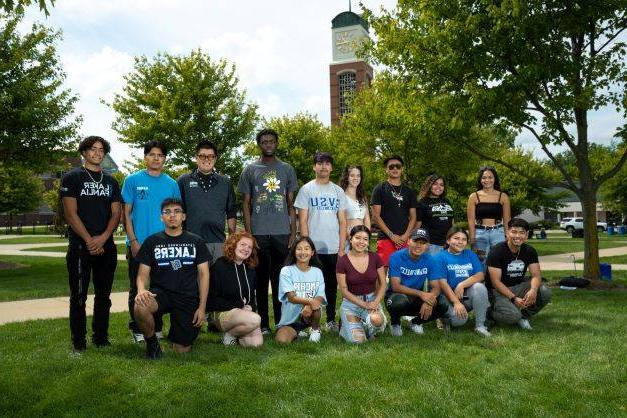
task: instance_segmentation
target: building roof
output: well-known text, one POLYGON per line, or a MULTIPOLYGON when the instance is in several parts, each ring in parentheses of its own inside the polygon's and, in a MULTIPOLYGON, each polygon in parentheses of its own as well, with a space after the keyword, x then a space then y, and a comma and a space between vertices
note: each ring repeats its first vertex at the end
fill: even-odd
POLYGON ((333 18, 332 23, 332 29, 343 27, 351 26, 356 25, 360 25, 367 31, 369 31, 369 26, 365 19, 353 12, 349 11, 346 11, 339 14, 333 18))

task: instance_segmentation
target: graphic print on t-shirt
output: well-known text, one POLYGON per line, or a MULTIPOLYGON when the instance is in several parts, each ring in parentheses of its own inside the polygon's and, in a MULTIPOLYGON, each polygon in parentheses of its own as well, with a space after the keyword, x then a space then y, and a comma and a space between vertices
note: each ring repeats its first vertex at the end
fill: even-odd
POLYGON ((442 220, 446 220, 450 217, 453 217, 453 208, 447 203, 440 203, 432 206, 431 205, 432 218, 439 218, 442 220))
POLYGON ((112 193, 111 185, 107 184, 103 184, 99 182, 94 182, 88 181, 90 182, 83 182, 82 188, 80 192, 80 196, 100 196, 111 197, 112 193))
POLYGON ((262 175, 264 181, 260 189, 259 185, 255 185, 255 192, 257 192, 254 209, 257 214, 262 213, 266 214, 283 212, 285 193, 281 189, 281 181, 278 177, 276 170, 270 170, 262 175))
POLYGON ((319 286, 319 282, 294 282, 293 284, 295 293, 297 297, 304 298, 312 299, 316 296, 319 286))
POLYGON ((138 186, 136 187, 137 199, 140 200, 147 200, 148 198, 148 186, 138 186))
POLYGON ((525 269, 525 263, 521 260, 512 260, 507 266, 507 275, 508 275, 510 279, 519 279, 523 277, 525 269))
POLYGON ((473 269, 473 265, 469 262, 465 264, 448 264, 447 267, 448 270, 454 272, 456 278, 467 278, 471 275, 469 274, 473 269))
POLYGON ((170 243, 166 244, 157 244, 154 249, 154 257, 157 265, 163 267, 170 266, 173 271, 179 270, 184 265, 193 265, 196 258, 196 246, 192 243, 170 243))
POLYGON ((324 211, 338 211, 340 207, 340 200, 335 196, 326 196, 318 196, 310 197, 310 204, 311 210, 324 211))

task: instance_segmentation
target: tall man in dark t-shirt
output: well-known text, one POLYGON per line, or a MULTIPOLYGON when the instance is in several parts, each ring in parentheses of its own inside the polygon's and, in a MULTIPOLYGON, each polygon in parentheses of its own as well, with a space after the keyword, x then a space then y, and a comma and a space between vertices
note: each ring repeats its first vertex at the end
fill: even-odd
POLYGON ((85 306, 90 279, 92 275, 95 293, 92 326, 92 341, 95 346, 109 346, 108 333, 109 313, 111 304, 110 296, 114 274, 117 264, 117 251, 112 235, 119 223, 121 211, 119 184, 114 178, 102 170, 101 165, 105 155, 110 151, 110 144, 99 136, 89 136, 81 141, 78 149, 84 160, 83 166, 73 169, 62 177, 60 191, 65 219, 69 226, 69 244, 66 259, 69 276, 70 296, 70 325, 74 350, 78 352, 86 350, 86 311, 85 306))
POLYGON ((165 225, 165 231, 151 235, 143 242, 137 257, 139 264, 137 283, 137 293, 134 306, 134 315, 146 342, 146 358, 155 359, 161 357, 161 349, 155 331, 155 316, 170 313, 170 328, 168 337, 174 350, 179 353, 189 352, 192 345, 205 318, 205 309, 209 285, 209 252, 203 239, 197 235, 183 230, 182 224, 185 218, 181 200, 173 198, 164 199, 161 208, 161 218, 165 225))
POLYGON ((398 249, 406 247, 409 238, 416 224, 416 213, 417 201, 415 192, 402 182, 403 159, 399 156, 392 156, 385 159, 383 164, 387 175, 387 180, 377 185, 373 190, 371 199, 372 215, 372 221, 377 224, 379 230, 377 246, 377 252, 386 266, 388 266, 389 256, 398 249))
POLYGON ((235 232, 236 226, 236 200, 234 191, 229 177, 217 173, 214 169, 218 156, 217 147, 211 141, 201 141, 196 147, 196 155, 197 169, 190 173, 181 175, 177 181, 186 214, 185 229, 202 237, 206 242, 213 262, 223 255, 223 246, 225 238, 225 221, 227 225, 229 233, 235 232))
POLYGON ((491 314, 494 320, 498 323, 513 325, 517 324, 520 328, 531 330, 529 319, 543 308, 551 300, 551 292, 549 288, 542 284, 541 273, 537 252, 530 246, 525 243, 528 237, 529 224, 521 218, 513 218, 508 222, 506 234, 506 242, 499 243, 492 248, 488 256, 487 263, 489 275, 489 283, 494 301, 491 314), (528 269, 532 278, 526 278, 525 274, 528 269))
POLYGON ((242 195, 244 225, 246 230, 254 235, 259 247, 258 255, 259 263, 256 269, 257 285, 256 289, 258 309, 261 320, 262 333, 269 334, 268 293, 268 285, 271 284, 274 319, 275 324, 279 322, 281 315, 281 304, 278 297, 279 274, 288 253, 288 247, 295 237, 296 231, 296 216, 293 204, 295 192, 298 186, 294 167, 280 160, 275 155, 278 144, 278 135, 273 129, 263 129, 255 136, 262 156, 257 160, 244 168, 239 181, 238 190, 242 195))

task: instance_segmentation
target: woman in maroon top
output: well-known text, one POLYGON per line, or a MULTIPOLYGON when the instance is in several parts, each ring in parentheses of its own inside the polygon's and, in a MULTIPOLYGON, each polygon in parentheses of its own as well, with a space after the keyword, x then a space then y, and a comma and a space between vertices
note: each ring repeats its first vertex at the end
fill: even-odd
POLYGON ((384 331, 386 324, 386 319, 380 304, 385 292, 385 277, 384 264, 377 254, 368 251, 369 247, 370 230, 364 225, 357 225, 352 228, 349 235, 350 251, 338 260, 336 267, 337 279, 343 298, 340 312, 342 324, 340 334, 346 341, 354 343, 361 343, 374 337, 376 333, 384 331))

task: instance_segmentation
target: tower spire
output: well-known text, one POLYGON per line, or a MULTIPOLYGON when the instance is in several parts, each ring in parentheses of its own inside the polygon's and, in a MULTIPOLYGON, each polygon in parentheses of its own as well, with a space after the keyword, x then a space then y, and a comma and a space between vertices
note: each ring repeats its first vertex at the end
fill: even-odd
POLYGON ((349 12, 353 11, 351 9, 351 7, 352 6, 351 3, 352 3, 351 0, 347 0, 349 1, 349 12))

